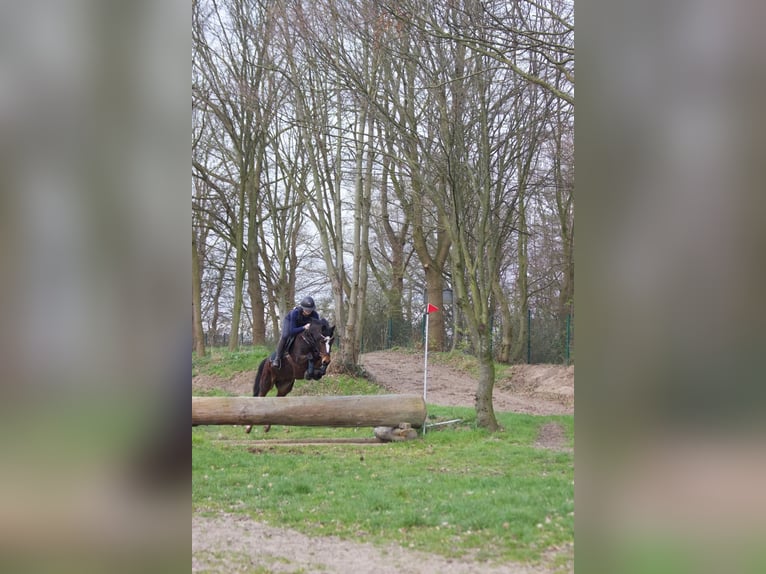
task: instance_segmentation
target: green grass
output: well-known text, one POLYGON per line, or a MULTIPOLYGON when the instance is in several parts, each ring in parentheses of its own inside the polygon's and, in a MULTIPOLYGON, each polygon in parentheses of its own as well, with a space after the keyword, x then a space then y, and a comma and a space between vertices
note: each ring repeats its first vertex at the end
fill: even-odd
MULTIPOLYGON (((311 396, 338 395, 382 394, 386 392, 377 385, 365 379, 353 377, 345 375, 327 375, 319 380, 312 380, 308 381, 300 379, 296 381, 290 396, 298 396, 307 395, 311 396)), ((277 393, 272 389, 270 396, 277 393)))
POLYGON ((206 355, 201 357, 192 353, 192 376, 208 375, 227 378, 244 371, 256 370, 261 361, 269 355, 273 350, 265 347, 244 347, 237 351, 228 351, 227 349, 217 348, 210 349, 206 355))
MULTIPOLYGON (((476 414, 472 408, 428 406, 428 423, 461 418, 459 423, 430 428, 417 440, 400 443, 366 445, 337 443, 320 445, 274 444, 274 440, 324 438, 372 438, 372 428, 353 429, 273 426, 268 435, 258 426, 248 436, 240 426, 192 427, 192 504, 194 512, 205 514, 238 513, 277 526, 289 527, 310 535, 332 535, 359 542, 396 542, 403 546, 453 557, 468 555, 474 560, 540 562, 549 563, 551 550, 569 547, 558 560, 560 566, 572 558, 574 537, 573 453, 534 448, 540 426, 554 420, 564 428, 571 448, 574 440, 573 416, 537 416, 508 413, 495 413, 504 430, 493 434, 476 427, 476 414)), ((210 357, 193 358, 194 371, 225 377, 242 370, 254 370, 269 349, 256 349, 234 353, 216 351, 210 357)), ((381 388, 367 380, 345 376, 326 376, 319 381, 297 381, 292 395, 340 395, 384 393, 381 388)), ((442 357, 446 361, 460 361, 460 367, 469 370, 466 358, 442 357)))
POLYGON ((258 429, 248 438, 240 427, 197 427, 192 430, 193 466, 192 500, 194 512, 234 512, 310 534, 334 535, 361 542, 394 541, 408 547, 449 556, 471 554, 479 559, 498 561, 509 559, 536 562, 547 549, 574 542, 573 455, 533 448, 539 426, 554 419, 573 437, 573 416, 539 417, 528 415, 498 414, 505 431, 492 434, 476 427, 473 409, 429 407, 429 415, 439 419, 463 418, 461 424, 432 428, 420 440, 371 446, 344 444, 312 446, 268 444, 275 439, 372 437, 371 429, 321 429, 305 427, 273 427, 268 436, 258 429), (238 441, 251 440, 252 447, 244 446, 238 441))

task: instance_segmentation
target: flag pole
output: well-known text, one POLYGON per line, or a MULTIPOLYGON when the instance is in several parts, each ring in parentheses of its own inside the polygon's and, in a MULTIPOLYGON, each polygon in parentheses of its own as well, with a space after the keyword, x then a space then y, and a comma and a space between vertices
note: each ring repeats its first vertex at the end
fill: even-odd
MULTIPOLYGON (((428 344, 429 322, 429 315, 433 312, 439 311, 438 307, 428 303, 426 309, 425 332, 425 342, 424 365, 424 375, 423 394, 424 402, 426 401, 427 393, 427 375, 428 353, 428 344)), ((424 421, 423 430, 424 435, 426 432, 426 425, 424 421)))
MULTIPOLYGON (((427 375, 428 353, 428 345, 429 323, 429 316, 430 314, 427 310, 425 320, 425 342, 424 365, 424 372, 423 395, 424 403, 426 402, 427 390, 427 375)), ((425 436, 427 426, 424 420, 423 429, 423 433, 425 436)))

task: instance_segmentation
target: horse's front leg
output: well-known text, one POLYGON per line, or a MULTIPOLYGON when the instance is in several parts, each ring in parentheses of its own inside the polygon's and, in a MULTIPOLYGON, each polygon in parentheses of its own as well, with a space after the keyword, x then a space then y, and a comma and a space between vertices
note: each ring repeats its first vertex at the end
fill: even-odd
POLYGON ((310 355, 307 360, 307 367, 305 375, 305 380, 310 380, 314 378, 315 374, 315 357, 310 355))
POLYGON ((277 397, 284 397, 292 391, 295 381, 295 379, 281 383, 277 384, 277 397))

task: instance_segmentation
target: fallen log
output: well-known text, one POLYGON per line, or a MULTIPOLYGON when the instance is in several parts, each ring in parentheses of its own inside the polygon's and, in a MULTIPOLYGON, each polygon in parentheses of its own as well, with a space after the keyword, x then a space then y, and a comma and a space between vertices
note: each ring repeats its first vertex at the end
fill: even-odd
POLYGON ((192 397, 192 425, 273 425, 345 427, 374 427, 383 426, 396 427, 402 423, 408 423, 413 427, 419 428, 424 424, 426 417, 426 407, 423 397, 419 395, 355 395, 351 396, 243 397, 192 397))

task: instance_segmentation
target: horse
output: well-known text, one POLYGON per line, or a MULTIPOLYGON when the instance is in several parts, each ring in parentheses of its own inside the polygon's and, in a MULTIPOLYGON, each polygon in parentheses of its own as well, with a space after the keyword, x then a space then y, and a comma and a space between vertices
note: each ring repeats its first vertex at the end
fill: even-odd
MULTIPOLYGON (((335 326, 330 326, 326 319, 311 319, 310 327, 285 345, 286 353, 281 359, 279 368, 272 367, 271 361, 275 356, 275 352, 259 364, 253 388, 253 397, 265 397, 272 388, 276 387, 278 397, 286 396, 293 388, 296 379, 319 379, 324 375, 331 360, 331 349, 335 336, 335 326), (314 369, 313 373, 307 373, 310 360, 314 362, 320 361, 319 367, 314 369)), ((246 425, 245 432, 250 433, 253 425, 246 425)), ((270 425, 264 425, 264 432, 270 431, 270 425)))

